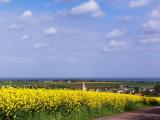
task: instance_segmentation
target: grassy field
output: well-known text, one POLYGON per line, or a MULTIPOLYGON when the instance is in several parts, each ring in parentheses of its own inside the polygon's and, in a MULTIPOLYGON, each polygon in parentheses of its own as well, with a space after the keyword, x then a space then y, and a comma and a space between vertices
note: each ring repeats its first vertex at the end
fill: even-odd
MULTIPOLYGON (((0 86, 7 86, 20 87, 24 87, 41 88, 64 88, 77 89, 81 89, 82 85, 82 82, 59 82, 43 81, 39 82, 41 81, 0 81, 0 86)), ((86 85, 88 89, 103 88, 110 87, 115 88, 120 86, 121 85, 137 86, 138 87, 151 88, 155 86, 156 85, 160 85, 160 83, 148 82, 85 82, 86 85)))

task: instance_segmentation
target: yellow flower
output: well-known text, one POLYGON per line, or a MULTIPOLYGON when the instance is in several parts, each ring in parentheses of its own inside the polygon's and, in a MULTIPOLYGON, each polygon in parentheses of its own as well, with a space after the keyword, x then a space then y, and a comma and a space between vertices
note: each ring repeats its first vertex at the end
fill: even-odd
POLYGON ((30 112, 50 110, 55 111, 61 108, 62 107, 67 111, 69 112, 76 108, 78 112, 81 106, 86 106, 90 108, 100 108, 106 106, 111 106, 115 109, 119 111, 123 111, 128 103, 140 103, 144 102, 148 104, 152 102, 160 102, 160 98, 152 98, 133 95, 112 93, 96 92, 90 91, 86 92, 79 90, 59 90, 53 89, 55 90, 47 89, 37 89, 17 88, 1 88, 0 91, 0 108, 2 112, 6 113, 7 116, 14 115, 14 119, 17 116, 13 114, 17 111, 17 110, 22 111, 30 112))

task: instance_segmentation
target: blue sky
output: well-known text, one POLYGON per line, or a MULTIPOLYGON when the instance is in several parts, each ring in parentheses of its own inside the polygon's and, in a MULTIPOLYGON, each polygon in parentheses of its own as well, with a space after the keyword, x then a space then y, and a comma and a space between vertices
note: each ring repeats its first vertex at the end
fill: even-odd
POLYGON ((160 8, 160 0, 0 0, 0 69, 0 77, 70 77, 144 77, 160 77, 160 8))

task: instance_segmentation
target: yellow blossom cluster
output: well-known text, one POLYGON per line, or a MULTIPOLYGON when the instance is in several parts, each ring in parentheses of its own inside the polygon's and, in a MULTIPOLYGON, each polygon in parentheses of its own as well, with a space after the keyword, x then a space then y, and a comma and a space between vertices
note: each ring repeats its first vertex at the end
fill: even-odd
POLYGON ((1 88, 0 91, 0 108, 1 112, 4 112, 8 116, 12 115, 17 111, 35 112, 42 111, 57 111, 62 108, 68 112, 72 111, 74 109, 78 109, 83 106, 91 108, 100 108, 105 106, 106 107, 113 107, 113 109, 116 109, 120 111, 123 111, 128 104, 129 103, 140 103, 145 102, 149 103, 149 102, 157 99, 153 98, 147 98, 140 96, 124 94, 109 93, 101 92, 86 91, 76 90, 71 90, 41 89, 36 89, 16 88, 1 88))

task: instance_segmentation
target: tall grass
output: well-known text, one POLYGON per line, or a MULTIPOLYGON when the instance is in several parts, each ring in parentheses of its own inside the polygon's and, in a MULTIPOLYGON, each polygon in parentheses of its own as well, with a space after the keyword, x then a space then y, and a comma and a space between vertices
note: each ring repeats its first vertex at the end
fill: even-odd
POLYGON ((61 109, 60 109, 57 111, 44 111, 34 112, 16 111, 15 114, 14 114, 9 117, 6 116, 6 115, 1 112, 0 116, 0 120, 91 120, 91 119, 100 117, 105 116, 109 116, 117 114, 124 112, 133 110, 137 109, 141 109, 145 107, 146 107, 146 105, 141 103, 138 103, 136 104, 131 103, 127 105, 123 111, 118 111, 120 110, 115 109, 111 106, 105 106, 98 108, 91 108, 84 106, 78 109, 74 109, 74 110, 70 112, 66 112, 65 110, 61 109), (16 118, 13 117, 16 116, 16 118))

